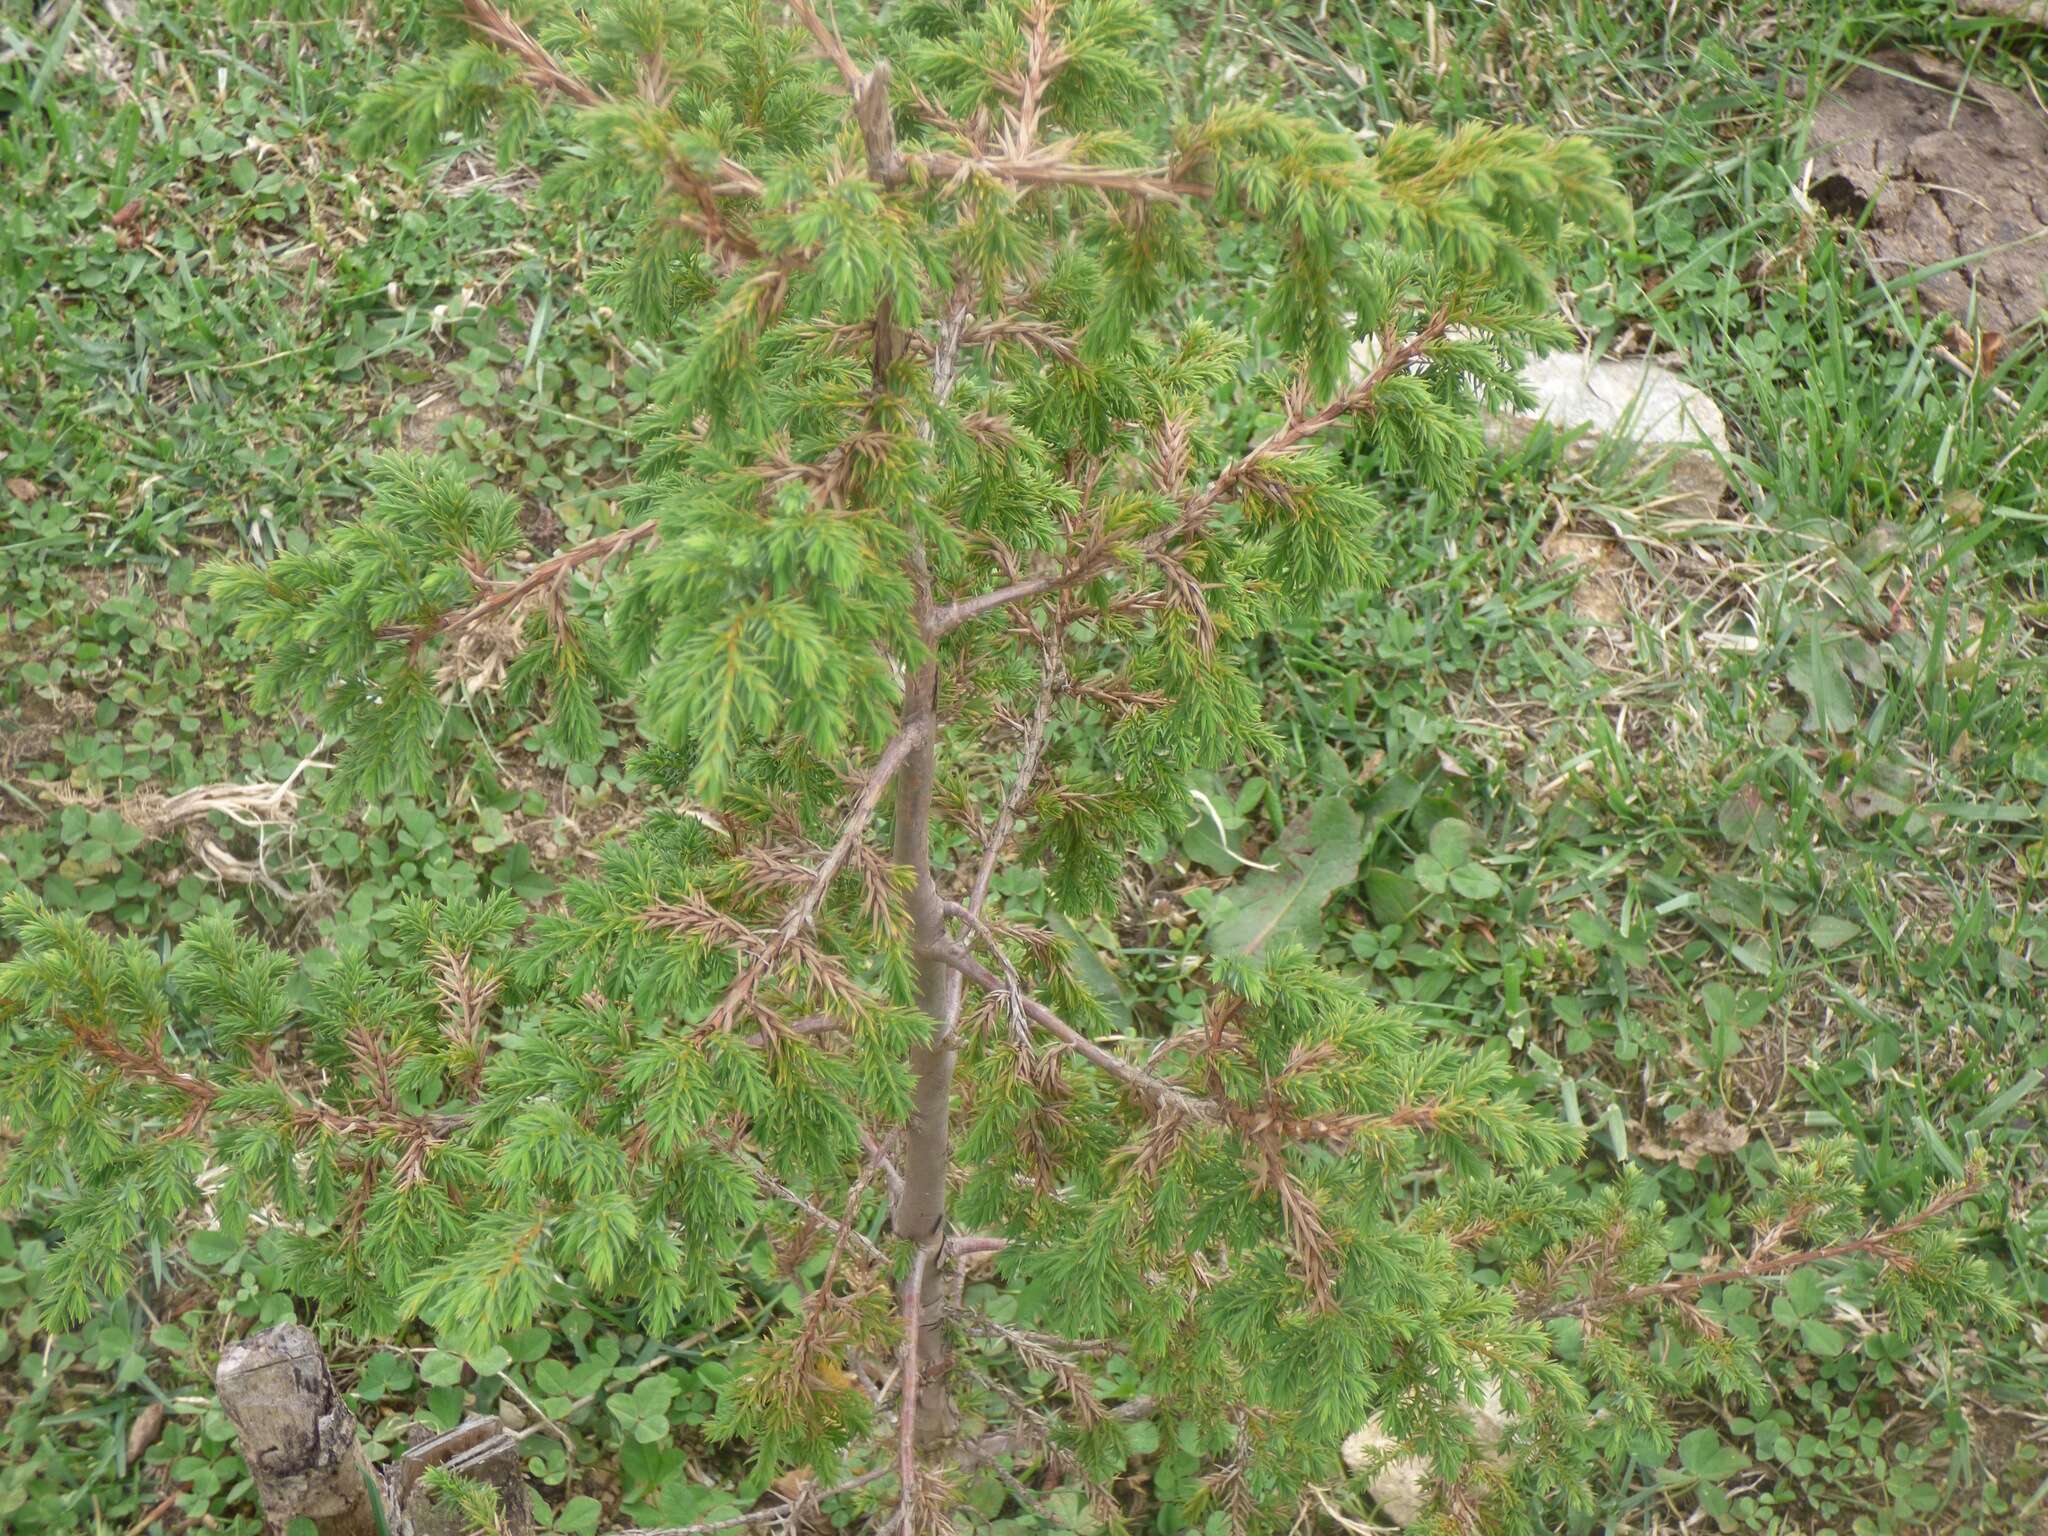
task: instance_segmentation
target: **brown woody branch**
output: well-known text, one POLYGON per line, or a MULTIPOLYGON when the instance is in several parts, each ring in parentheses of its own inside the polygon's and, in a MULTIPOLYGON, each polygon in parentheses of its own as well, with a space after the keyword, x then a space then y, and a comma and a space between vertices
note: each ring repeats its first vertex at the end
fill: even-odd
MULTIPOLYGON (((425 1155, 463 1126, 462 1114, 421 1115, 405 1113, 386 1102, 375 1115, 346 1111, 299 1093, 284 1081, 274 1062, 266 1055, 257 1056, 253 1069, 284 1096, 291 1128, 300 1133, 315 1131, 343 1138, 391 1137, 397 1140, 395 1169, 406 1183, 424 1177, 425 1155)), ((129 1080, 169 1089, 184 1097, 186 1110, 177 1134, 193 1135, 215 1111, 224 1088, 211 1081, 179 1070, 166 1059, 154 1038, 140 1048, 123 1043, 113 1032, 68 1015, 60 1017, 80 1049, 129 1080)), ((246 1114, 232 1117, 239 1120, 259 1120, 259 1115, 246 1114)))
POLYGON ((1001 147, 995 152, 964 154, 940 149, 906 154, 896 151, 893 128, 888 126, 890 65, 884 59, 865 71, 855 62, 841 37, 808 0, 788 0, 789 9, 836 71, 854 104, 854 113, 868 147, 871 175, 884 186, 899 185, 912 167, 943 180, 961 182, 975 176, 990 177, 1022 188, 1059 186, 1122 193, 1148 200, 1177 200, 1209 194, 1209 186, 1176 176, 1170 168, 1133 168, 1093 165, 1075 161, 1076 141, 1036 144, 1044 91, 1068 57, 1049 34, 1053 7, 1041 3, 1031 15, 1025 67, 1008 86, 1018 104, 1007 112, 1001 147))
MULTIPOLYGON (((759 195, 763 184, 746 167, 724 156, 719 162, 720 181, 711 183, 681 155, 669 154, 664 161, 664 175, 670 185, 696 211, 680 215, 682 224, 703 239, 712 252, 730 266, 736 260, 759 259, 763 250, 750 236, 728 223, 716 200, 722 195, 759 195)), ((464 14, 470 28, 481 39, 518 60, 527 82, 541 92, 563 97, 584 109, 607 105, 613 98, 563 65, 493 0, 463 0, 464 14)))
POLYGON ((1101 166, 1069 159, 1074 147, 1070 141, 1061 141, 1032 150, 1009 154, 965 155, 943 150, 925 151, 906 157, 906 162, 941 180, 959 184, 981 175, 1024 189, 1055 187, 1123 194, 1145 201, 1179 201, 1206 196, 1212 190, 1207 184, 1176 177, 1169 168, 1101 166))
MULTIPOLYGON (((707 1030, 729 1029, 749 1009, 759 986, 814 926, 828 892, 873 819, 898 770, 929 739, 933 721, 927 716, 911 719, 884 748, 867 777, 831 848, 776 926, 766 937, 747 930, 726 936, 747 950, 734 979, 703 1027, 707 1030)), ((706 914, 656 910, 647 915, 651 923, 696 927, 706 914)), ((805 1020, 800 1027, 804 1033, 819 1033, 815 1020, 805 1020)))
POLYGON ((938 957, 974 985, 1011 1000, 1027 1019, 1076 1053, 1165 1110, 1191 1120, 1218 1122, 1225 1118, 1219 1106, 1185 1090, 1112 1053, 1071 1026, 1051 1010, 1006 982, 957 944, 949 942, 937 950, 938 957))
POLYGON ((1557 1304, 1533 1313, 1538 1320, 1570 1315, 1585 1318, 1647 1302, 1686 1300, 1706 1288, 1774 1276, 1812 1265, 1851 1257, 1871 1257, 1888 1264, 1907 1257, 1896 1245, 1898 1240, 1932 1223, 1983 1190, 1982 1178, 1975 1175, 1951 1187, 1920 1211, 1905 1220, 1854 1239, 1813 1249, 1755 1253, 1741 1262, 1715 1271, 1681 1276, 1611 1292, 1593 1294, 1574 1302, 1557 1304))
POLYGON ((471 1057, 462 1074, 463 1087, 473 1092, 480 1086, 488 1043, 489 1011, 503 985, 503 973, 473 969, 473 957, 468 950, 455 951, 442 942, 434 946, 431 967, 449 1041, 471 1057))
POLYGON ((1045 322, 1007 317, 999 317, 964 327, 960 339, 961 347, 988 349, 1002 343, 1014 343, 1070 363, 1079 357, 1076 338, 1045 322))
MULTIPOLYGON (((798 1210, 822 1228, 836 1232, 836 1238, 832 1266, 836 1266, 838 1253, 843 1245, 849 1242, 859 1249, 872 1264, 885 1270, 890 1264, 889 1256, 875 1243, 851 1223, 851 1219, 837 1221, 814 1203, 786 1185, 748 1152, 745 1157, 758 1183, 778 1199, 798 1210)), ((864 1178, 856 1188, 856 1193, 866 1185, 864 1178)))
POLYGON ((1037 0, 1029 16, 1026 35, 1026 58, 1023 70, 1009 85, 1017 106, 1006 115, 1006 136, 1014 150, 1026 153, 1035 140, 1047 88, 1071 57, 1067 50, 1052 40, 1052 22, 1059 0, 1037 0))
POLYGON ((914 161, 934 176, 958 182, 977 176, 991 177, 1020 188, 1061 187, 1119 193, 1145 200, 1176 200, 1209 194, 1209 186, 1177 177, 1170 168, 1140 168, 1091 165, 1077 160, 1079 142, 1069 139, 1041 144, 1039 135, 1048 89, 1072 58, 1067 48, 1054 37, 1053 22, 1059 8, 1055 0, 1037 0, 1026 17, 1023 64, 999 83, 1011 98, 992 153, 983 134, 969 135, 978 152, 968 156, 940 149, 918 155, 914 161))
POLYGON ((1180 515, 1171 523, 1125 547, 1105 538, 1091 538, 1078 557, 1065 565, 941 607, 933 617, 939 636, 1002 608, 1081 585, 1102 575, 1126 552, 1149 558, 1168 555, 1211 520, 1217 508, 1234 497, 1261 468, 1292 453, 1306 440, 1345 418, 1372 412, 1378 391, 1392 378, 1409 370, 1449 328, 1449 316, 1439 311, 1401 344, 1386 341, 1378 364, 1364 379, 1316 412, 1293 416, 1287 423, 1224 468, 1204 489, 1184 500, 1180 515))
POLYGON ((1449 330, 1449 314, 1438 311, 1404 342, 1395 344, 1391 336, 1382 338, 1380 360, 1364 379, 1313 414, 1293 418, 1223 470, 1200 495, 1193 499, 1169 535, 1177 537, 1207 520, 1217 505, 1228 499, 1262 466, 1293 451, 1300 443, 1344 419, 1373 411, 1378 391, 1391 379, 1404 374, 1449 330))
POLYGON ((803 1370, 808 1371, 817 1351, 822 1347, 825 1332, 824 1325, 843 1258, 849 1239, 864 1238, 855 1225, 861 1199, 878 1170, 870 1164, 849 1191, 824 1270, 818 1285, 805 1300, 803 1321, 793 1352, 803 1370))
POLYGON ((1049 652, 1046 657, 1041 686, 1023 735, 1017 768, 995 821, 985 841, 964 906, 969 913, 978 918, 985 905, 994 870, 1038 774, 1048 734, 1054 700, 1065 679, 1058 655, 1049 652))
POLYGON ((571 574, 580 567, 594 563, 600 564, 657 536, 657 524, 652 519, 562 551, 539 564, 522 579, 501 584, 484 597, 464 607, 454 609, 425 624, 391 626, 380 632, 386 638, 406 638, 418 647, 436 636, 454 635, 474 627, 492 615, 543 593, 552 601, 557 601, 571 574))
POLYGON ((834 66, 850 93, 858 91, 864 76, 852 59, 835 27, 827 26, 809 0, 787 0, 791 11, 811 34, 821 52, 834 66))
POLYGON ((933 1330, 924 1315, 923 1292, 927 1278, 936 1267, 937 1256, 944 1241, 943 1230, 924 1238, 913 1256, 901 1299, 904 1334, 899 1390, 897 1467, 900 1505, 907 1527, 911 1527, 910 1514, 916 1508, 918 1451, 918 1411, 921 1395, 921 1341, 933 1330))
MULTIPOLYGON (((1015 973, 1004 960, 1005 977, 998 977, 955 948, 943 956, 968 979, 1008 1001, 1013 1009, 1149 1100, 1160 1117, 1148 1145, 1155 1151, 1170 1145, 1182 1122, 1196 1120, 1221 1126, 1243 1141, 1255 1167, 1254 1195, 1271 1195, 1278 1207, 1287 1245, 1299 1276, 1321 1312, 1336 1306, 1335 1242, 1324 1223, 1318 1202, 1289 1165, 1286 1153, 1290 1142, 1315 1142, 1342 1149, 1365 1127, 1388 1129, 1429 1128, 1437 1122, 1436 1106, 1404 1106, 1384 1115, 1301 1116, 1268 1089, 1264 1107, 1250 1108, 1229 1098, 1213 1058, 1208 1064, 1208 1093, 1191 1092, 1107 1051, 1024 994, 1015 973)), ((947 911, 991 943, 992 937, 976 915, 952 903, 947 911)), ((1209 1033, 1220 1049, 1225 1040, 1220 1026, 1209 1033)), ((1153 1153, 1142 1151, 1141 1164, 1153 1153)))
MULTIPOLYGON (((816 1014, 780 1023, 777 1030, 780 1035, 798 1037, 815 1037, 833 1033, 845 1028, 845 1021, 828 1015, 816 1014)), ((764 1032, 748 1037, 746 1043, 757 1048, 765 1047, 769 1042, 769 1035, 764 1032)))
MULTIPOLYGON (((939 957, 971 983, 1012 1003, 1030 1022, 1152 1102, 1190 1119, 1225 1125, 1251 1142, 1312 1142, 1342 1150, 1363 1134, 1440 1129, 1450 1108, 1440 1103, 1405 1104, 1377 1114, 1351 1113, 1304 1116, 1269 1090, 1265 1104, 1251 1108, 1228 1097, 1212 1073, 1213 1090, 1206 1095, 1175 1083, 1102 1047, 1024 992, 1013 970, 1001 975, 974 959, 966 949, 950 942, 939 950, 939 957)), ((961 903, 947 903, 946 914, 965 925, 991 947, 995 937, 979 916, 961 903)), ((1184 1046, 1199 1050, 1205 1047, 1201 1032, 1178 1035, 1162 1043, 1161 1050, 1184 1046)), ((1224 1043, 1220 1038, 1210 1041, 1211 1050, 1224 1043)))
MULTIPOLYGON (((223 1090, 219 1084, 181 1071, 171 1065, 153 1040, 144 1049, 127 1045, 110 1032, 65 1015, 62 1019, 80 1048, 130 1080, 172 1089, 186 1098, 188 1118, 196 1121, 215 1105, 223 1090)), ((286 1095, 294 1123, 302 1127, 316 1127, 340 1134, 396 1133, 411 1136, 435 1137, 460 1125, 461 1116, 420 1116, 397 1112, 383 1118, 338 1110, 329 1105, 300 1097, 281 1079, 274 1064, 264 1057, 255 1064, 257 1075, 266 1079, 286 1095)))
POLYGON ((582 107, 602 106, 608 99, 603 93, 562 66, 512 16, 487 0, 463 0, 464 15, 472 31, 480 38, 519 60, 527 79, 535 88, 564 97, 582 107))
MULTIPOLYGON (((947 903, 948 914, 956 912, 971 923, 978 925, 999 858, 1038 774, 1049 728, 1053 702, 1064 681, 1064 671, 1054 642, 1047 641, 1040 692, 1025 729, 1016 770, 995 821, 987 835, 964 904, 947 903)), ((959 1016, 963 977, 949 966, 949 983, 946 994, 945 1020, 949 1027, 959 1016)))
POLYGON ((880 801, 904 760, 924 743, 931 730, 930 720, 909 722, 884 748, 867 779, 836 840, 808 886, 785 919, 784 927, 793 928, 811 925, 828 888, 842 868, 879 807, 880 801))
MULTIPOLYGON (((854 115, 866 146, 870 175, 879 184, 886 187, 898 186, 906 177, 905 162, 896 142, 889 91, 891 67, 886 59, 875 65, 853 88, 854 115)), ((878 341, 882 316, 878 316, 878 341)))
POLYGON ((152 1038, 142 1050, 122 1043, 115 1034, 67 1014, 58 1015, 80 1048, 131 1080, 145 1082, 176 1091, 187 1099, 189 1119, 196 1120, 212 1105, 222 1091, 217 1084, 175 1069, 163 1055, 160 1047, 152 1038))

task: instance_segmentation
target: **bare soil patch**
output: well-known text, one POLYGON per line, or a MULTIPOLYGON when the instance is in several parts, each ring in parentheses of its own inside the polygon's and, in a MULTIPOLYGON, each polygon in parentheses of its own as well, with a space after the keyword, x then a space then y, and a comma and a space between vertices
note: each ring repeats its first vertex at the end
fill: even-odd
POLYGON ((1858 67, 1816 110, 1811 139, 1815 156, 1810 192, 1815 202, 1838 216, 1866 220, 1866 235, 1878 270, 1886 280, 1961 259, 1962 265, 1923 278, 1915 287, 1927 304, 1990 333, 2012 332, 2048 308, 2048 115, 2034 101, 1972 75, 1959 65, 1895 50, 1858 67))

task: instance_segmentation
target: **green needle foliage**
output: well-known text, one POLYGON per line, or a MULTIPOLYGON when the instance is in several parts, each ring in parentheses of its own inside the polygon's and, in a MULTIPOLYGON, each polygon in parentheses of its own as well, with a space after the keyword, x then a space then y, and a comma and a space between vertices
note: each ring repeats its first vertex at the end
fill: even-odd
POLYGON ((1912 1326, 1997 1303, 1957 1224, 1977 1181, 1888 1222, 1869 1216, 1843 1144, 1804 1150, 1746 1221, 1743 1256, 1673 1274, 1658 1210, 1632 1183, 1574 1192, 1575 1132, 1521 1090, 1502 1052, 1443 1044, 1297 949, 1214 959, 1199 1026, 1118 1041, 1056 938, 991 900, 1001 868, 1028 865, 1066 915, 1112 910, 1129 850, 1185 810, 1190 771, 1257 755, 1269 742, 1245 650, 1277 621, 1372 581, 1381 481, 1464 484, 1484 407, 1511 404, 1520 360, 1558 337, 1547 294, 1560 255, 1627 212, 1591 146, 1519 129, 1397 130, 1376 141, 1251 102, 1182 110, 1159 17, 1141 0, 909 0, 880 23, 745 0, 600 0, 515 15, 469 0, 451 50, 407 70, 364 107, 364 140, 423 148, 489 122, 512 158, 545 120, 561 134, 553 188, 634 237, 602 293, 672 355, 619 531, 526 563, 512 503, 444 463, 386 462, 365 515, 308 551, 213 574, 260 653, 259 701, 304 707, 345 746, 336 790, 377 797, 435 772, 452 699, 482 687, 535 718, 561 757, 593 756, 606 709, 631 708, 645 742, 646 815, 556 907, 529 913, 508 900, 406 907, 393 953, 307 967, 217 922, 194 927, 169 957, 14 898, 0 1112, 16 1131, 0 1201, 52 1204, 67 1237, 45 1274, 51 1318, 73 1320, 135 1279, 135 1255, 194 1221, 261 1212, 289 1233, 290 1283, 332 1327, 368 1338, 423 1322, 454 1348, 478 1347, 582 1297, 635 1308, 651 1334, 720 1328, 743 1302, 744 1254, 765 1231, 813 1283, 734 1350, 713 1425, 765 1475, 806 1464, 920 1530, 964 1523, 1062 1478, 1116 1519, 1157 1425, 1204 1470, 1154 1485, 1169 1526, 1280 1530, 1347 1477, 1340 1448, 1371 1417, 1428 1460, 1442 1530, 1549 1531, 1616 1470, 1667 1445, 1673 1398, 1764 1390, 1723 1294, 1814 1263, 1912 1326), (1220 265, 1262 274, 1236 329, 1195 297, 1220 265), (1483 1448, 1466 1410, 1493 1396, 1513 1423, 1483 1448))

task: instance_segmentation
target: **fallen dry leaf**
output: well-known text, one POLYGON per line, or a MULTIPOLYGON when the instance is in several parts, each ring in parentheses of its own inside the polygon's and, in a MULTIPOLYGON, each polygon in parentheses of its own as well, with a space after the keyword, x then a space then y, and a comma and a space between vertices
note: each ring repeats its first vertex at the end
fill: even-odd
POLYGON ((1750 1139, 1748 1127, 1732 1120, 1718 1106, 1691 1109, 1671 1124, 1668 1131, 1680 1142, 1677 1148, 1662 1145, 1646 1134, 1638 1137, 1633 1145, 1639 1154, 1656 1161, 1677 1161, 1682 1168, 1692 1170, 1708 1156, 1732 1154, 1742 1149, 1750 1139))
POLYGON ((131 1427, 126 1442, 127 1461, 132 1465, 154 1444, 161 1434, 167 1412, 162 1402, 151 1402, 139 1413, 131 1427))

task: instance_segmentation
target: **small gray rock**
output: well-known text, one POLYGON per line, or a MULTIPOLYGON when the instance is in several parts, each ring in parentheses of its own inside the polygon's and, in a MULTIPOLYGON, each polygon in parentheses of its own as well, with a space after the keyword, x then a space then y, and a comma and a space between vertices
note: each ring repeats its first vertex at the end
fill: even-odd
MULTIPOLYGON (((1393 1455, 1399 1445, 1383 1429, 1377 1415, 1344 1442, 1340 1452, 1345 1465, 1355 1473, 1375 1466, 1368 1479, 1368 1488, 1387 1516, 1404 1529, 1419 1520, 1430 1498, 1431 1465, 1425 1458, 1393 1455)), ((1496 1388, 1489 1387, 1483 1405, 1467 1405, 1465 1411, 1482 1449, 1496 1446, 1509 1426, 1496 1388)))
POLYGON ((1584 353, 1557 352, 1535 358, 1522 370, 1521 381, 1537 398, 1533 411, 1489 420, 1489 439, 1508 446, 1523 441, 1542 422, 1561 435, 1577 434, 1567 452, 1574 462, 1585 462, 1619 442, 1630 446, 1631 466, 1643 472, 1664 471, 1660 496, 1684 515, 1713 518, 1728 484, 1725 465, 1730 450, 1723 414, 1711 398, 1668 368, 1640 359, 1600 359, 1584 353))

